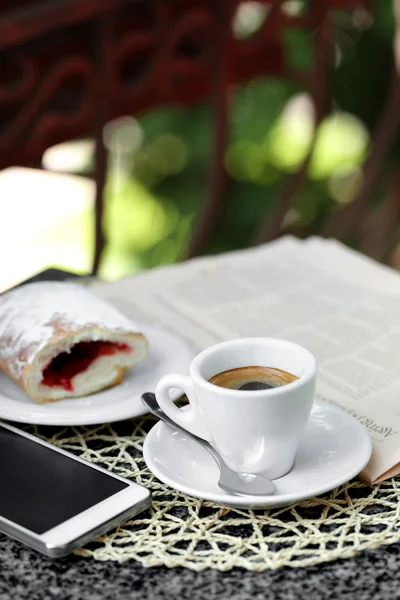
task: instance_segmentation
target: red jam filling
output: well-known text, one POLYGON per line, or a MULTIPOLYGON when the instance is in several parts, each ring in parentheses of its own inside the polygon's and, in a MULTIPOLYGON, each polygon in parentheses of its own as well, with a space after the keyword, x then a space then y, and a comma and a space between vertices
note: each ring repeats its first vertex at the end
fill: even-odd
POLYGON ((50 387, 61 386, 67 391, 73 391, 73 385, 72 381, 75 376, 87 370, 92 363, 99 357, 113 355, 119 352, 131 352, 132 348, 128 344, 103 341, 92 341, 88 342, 80 342, 74 345, 69 353, 65 352, 61 353, 54 358, 50 362, 43 371, 42 384, 50 387))

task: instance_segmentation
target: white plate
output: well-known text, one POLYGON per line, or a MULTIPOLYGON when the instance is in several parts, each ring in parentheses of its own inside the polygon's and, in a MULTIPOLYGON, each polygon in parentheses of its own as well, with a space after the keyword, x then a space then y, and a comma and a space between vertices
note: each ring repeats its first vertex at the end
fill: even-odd
POLYGON ((183 339, 158 327, 144 325, 140 328, 149 341, 149 355, 130 370, 126 371, 123 383, 107 390, 86 397, 69 399, 41 405, 36 403, 11 379, 0 371, 0 418, 18 422, 49 425, 86 425, 112 422, 138 416, 147 412, 141 401, 141 394, 146 391, 154 392, 156 385, 161 377, 169 373, 187 374, 195 353, 183 339))
POLYGON ((144 458, 149 469, 164 483, 186 494, 225 505, 242 508, 271 508, 285 506, 327 492, 348 481, 360 473, 369 460, 372 449, 371 440, 366 429, 351 416, 336 406, 319 402, 314 405, 311 416, 292 471, 285 476, 274 481, 278 491, 273 495, 260 497, 251 496, 245 497, 237 496, 228 493, 218 487, 219 469, 210 454, 196 442, 161 422, 157 423, 146 437, 143 450, 144 458))

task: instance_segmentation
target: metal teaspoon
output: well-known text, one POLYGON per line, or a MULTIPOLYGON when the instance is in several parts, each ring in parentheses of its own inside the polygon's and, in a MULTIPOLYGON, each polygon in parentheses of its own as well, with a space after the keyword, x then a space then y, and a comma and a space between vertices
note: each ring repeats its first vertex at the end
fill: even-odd
POLYGON ((276 492, 276 488, 272 481, 258 474, 242 473, 235 472, 227 466, 221 457, 211 444, 184 429, 167 416, 162 410, 159 405, 154 394, 147 392, 142 395, 142 401, 152 414, 169 425, 176 430, 183 432, 185 436, 194 440, 204 448, 212 455, 220 470, 220 477, 218 483, 219 487, 232 494, 243 496, 251 495, 256 496, 272 495, 276 492))

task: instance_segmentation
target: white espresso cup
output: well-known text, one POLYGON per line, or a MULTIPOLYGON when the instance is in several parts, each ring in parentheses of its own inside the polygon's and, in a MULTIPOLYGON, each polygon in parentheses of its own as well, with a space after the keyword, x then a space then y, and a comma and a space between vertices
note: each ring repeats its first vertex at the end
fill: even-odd
POLYGON ((317 370, 315 358, 306 348, 290 341, 268 338, 247 338, 228 341, 210 347, 196 356, 190 365, 190 377, 176 374, 167 375, 161 379, 156 388, 156 400, 167 415, 186 430, 211 443, 218 451, 228 466, 238 472, 259 473, 271 479, 282 477, 291 470, 313 403, 317 370), (295 375, 298 379, 279 387, 250 391, 220 387, 209 382, 210 378, 223 371, 248 366, 257 366, 277 368, 295 375), (187 395, 190 408, 179 409, 170 398, 171 388, 179 388, 187 395))

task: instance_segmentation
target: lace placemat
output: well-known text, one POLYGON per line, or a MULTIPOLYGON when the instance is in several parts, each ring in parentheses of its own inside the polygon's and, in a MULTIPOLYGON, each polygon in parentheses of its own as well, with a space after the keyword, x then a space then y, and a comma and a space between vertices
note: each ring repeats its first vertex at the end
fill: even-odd
POLYGON ((153 503, 151 508, 77 552, 80 556, 103 560, 123 561, 134 558, 145 566, 187 567, 198 571, 209 568, 225 571, 237 566, 254 571, 290 566, 300 567, 351 556, 361 550, 400 541, 400 497, 399 480, 393 479, 373 488, 357 480, 351 482, 322 497, 314 498, 286 508, 251 511, 227 508, 184 495, 161 483, 147 469, 142 456, 142 444, 145 436, 154 423, 153 417, 145 417, 109 425, 64 428, 28 427, 30 431, 94 463, 105 467, 126 478, 131 478, 153 491, 153 503))

